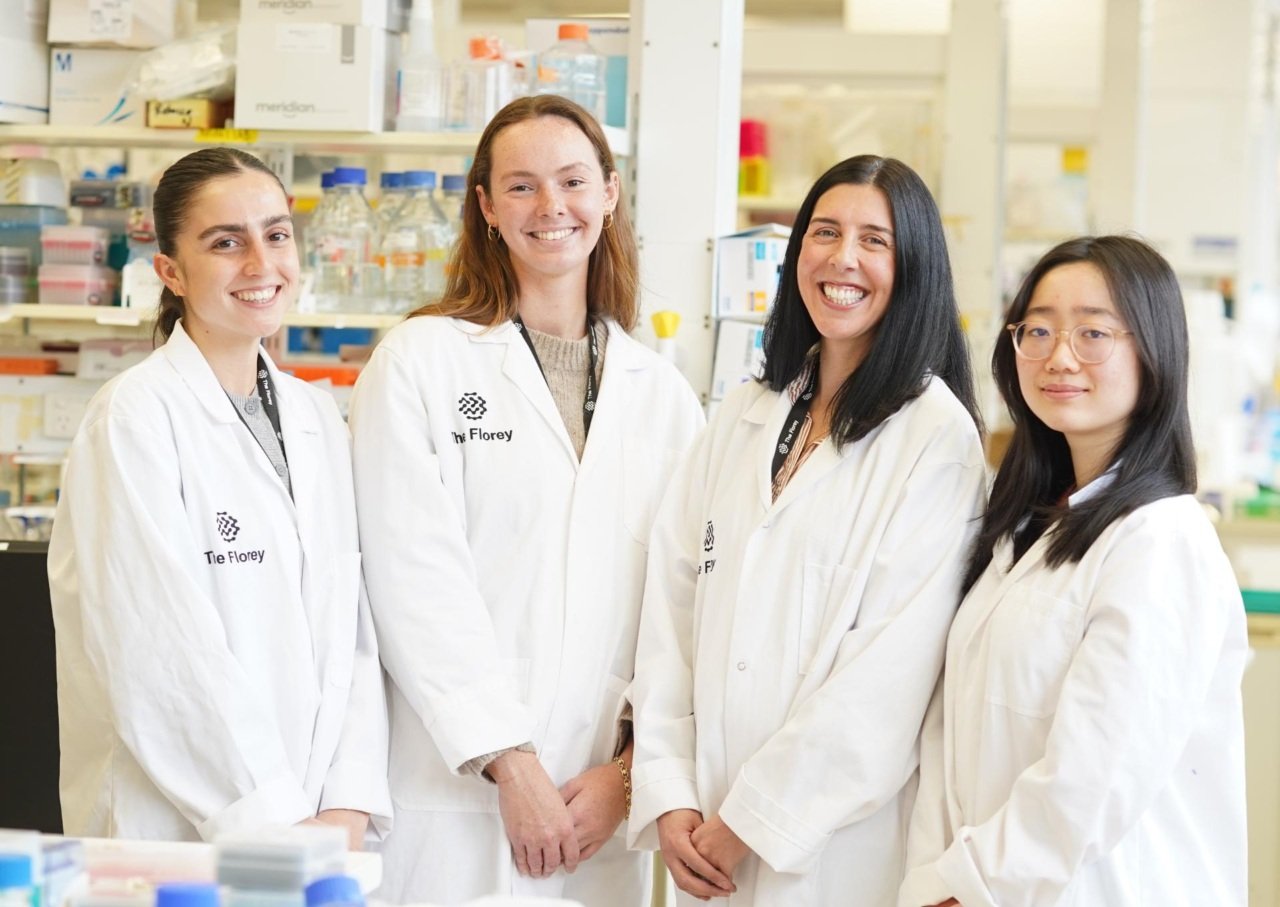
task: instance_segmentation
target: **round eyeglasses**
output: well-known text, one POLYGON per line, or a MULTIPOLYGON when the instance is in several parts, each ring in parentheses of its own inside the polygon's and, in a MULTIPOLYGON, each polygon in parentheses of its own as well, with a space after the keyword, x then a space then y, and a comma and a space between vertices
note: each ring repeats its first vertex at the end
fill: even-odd
POLYGON ((1022 358, 1033 361, 1045 360, 1052 355, 1060 336, 1066 335, 1072 354, 1078 361, 1088 364, 1098 364, 1107 360, 1114 350, 1116 339, 1121 336, 1132 335, 1132 331, 1118 329, 1096 324, 1080 324, 1071 329, 1056 329, 1046 324, 1033 321, 1026 321, 1006 326, 1012 335, 1015 351, 1022 358))

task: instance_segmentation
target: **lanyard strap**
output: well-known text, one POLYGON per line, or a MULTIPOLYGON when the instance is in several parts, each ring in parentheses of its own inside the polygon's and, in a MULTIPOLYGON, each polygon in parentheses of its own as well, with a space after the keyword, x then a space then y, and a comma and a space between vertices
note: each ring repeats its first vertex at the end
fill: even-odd
MULTIPOLYGON (((598 393, 596 374, 598 358, 598 348, 593 319, 589 315, 587 319, 589 360, 583 406, 583 420, 584 436, 589 433, 598 393)), ((547 380, 545 372, 529 332, 518 314, 513 319, 513 323, 527 345, 542 376, 547 380)))
MULTIPOLYGON (((282 457, 287 465, 287 454, 281 426, 278 403, 272 378, 261 354, 258 357, 256 382, 261 404, 276 436, 282 457)), ((254 439, 258 440, 239 408, 233 404, 236 414, 254 439)), ((269 453, 263 448, 269 459, 269 453)))
POLYGON ((818 371, 816 362, 814 362, 811 375, 805 387, 796 399, 792 407, 780 433, 773 457, 771 477, 775 480, 784 465, 810 409, 816 388, 818 371))

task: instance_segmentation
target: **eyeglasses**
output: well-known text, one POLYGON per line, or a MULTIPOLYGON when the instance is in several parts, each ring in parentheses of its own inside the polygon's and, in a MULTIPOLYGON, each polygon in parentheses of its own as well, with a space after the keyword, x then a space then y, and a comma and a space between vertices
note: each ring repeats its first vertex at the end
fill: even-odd
POLYGON ((1066 335, 1073 356, 1082 363, 1097 364, 1104 362, 1112 355, 1117 337, 1131 335, 1132 331, 1120 330, 1097 324, 1080 324, 1071 329, 1055 329, 1046 324, 1032 321, 1026 321, 1006 326, 1012 334, 1015 352, 1024 359, 1035 361, 1047 359, 1054 353, 1059 336, 1066 335))

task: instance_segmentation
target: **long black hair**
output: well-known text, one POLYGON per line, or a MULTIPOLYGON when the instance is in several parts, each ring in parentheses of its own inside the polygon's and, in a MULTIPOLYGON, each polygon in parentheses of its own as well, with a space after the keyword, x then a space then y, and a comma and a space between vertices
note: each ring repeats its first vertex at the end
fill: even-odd
POLYGON ((815 182, 799 209, 788 244, 777 294, 763 334, 764 365, 761 381, 777 392, 783 392, 804 369, 808 352, 821 337, 800 296, 796 267, 814 209, 821 196, 836 185, 850 184, 875 186, 886 195, 892 216, 894 236, 894 279, 890 299, 866 358, 845 381, 832 401, 831 438, 840 447, 858 440, 924 391, 930 373, 943 379, 982 432, 982 425, 974 390, 971 364, 956 301, 944 233, 937 207, 926 185, 910 167, 895 159, 862 154, 834 165, 815 182))
MULTIPOLYGON (((186 221, 186 213, 198 192, 212 180, 234 176, 247 171, 256 171, 270 175, 280 187, 283 195, 288 196, 277 175, 262 161, 245 151, 227 146, 201 149, 186 155, 165 170, 153 195, 154 222, 159 252, 170 257, 175 256, 178 237, 186 221)), ((185 302, 166 286, 162 289, 157 319, 153 334, 167 339, 172 333, 177 322, 185 313, 185 302)))
POLYGON ((999 469, 963 586, 966 593, 986 569, 1001 538, 1013 536, 1018 557, 1045 531, 1053 532, 1045 560, 1052 567, 1079 561, 1110 523, 1155 500, 1196 491, 1196 472, 1187 400, 1188 334, 1181 292, 1169 264, 1146 243, 1128 236, 1111 236, 1069 239, 1045 253, 1025 278, 1005 317, 1005 326, 1022 321, 1038 284, 1051 270, 1068 264, 1089 263, 1102 273, 1121 320, 1132 333, 1140 365, 1140 387, 1126 430, 1105 466, 1116 474, 1107 489, 1070 509, 1058 503, 1075 481, 1073 464, 1065 436, 1047 426, 1031 411, 1021 392, 1011 332, 1001 329, 992 358, 993 373, 1014 424, 1012 440, 999 469))

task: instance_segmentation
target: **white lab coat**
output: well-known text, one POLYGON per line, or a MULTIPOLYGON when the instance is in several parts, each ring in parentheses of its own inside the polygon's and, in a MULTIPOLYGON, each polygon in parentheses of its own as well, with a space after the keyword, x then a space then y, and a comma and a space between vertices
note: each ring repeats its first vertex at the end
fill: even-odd
POLYGON ((924 393, 841 453, 825 440, 772 503, 770 463, 792 399, 754 383, 726 398, 665 500, 655 523, 633 694, 637 738, 630 837, 635 845, 657 847, 656 821, 664 812, 685 807, 720 816, 754 851, 736 871, 730 905, 881 906, 891 903, 901 879, 921 722, 941 668, 945 636, 957 603, 960 576, 985 489, 985 467, 975 424, 944 383, 932 377, 924 393))
MULTIPOLYGON (((1003 544, 960 608, 948 641, 945 682, 927 721, 919 798, 910 836, 908 873, 898 903, 904 907, 931 905, 955 896, 964 907, 1077 907, 1164 905, 1242 907, 1247 901, 1243 727, 1240 684, 1247 647, 1245 614, 1233 573, 1209 522, 1191 495, 1149 503, 1107 528, 1078 564, 1046 566, 1047 538, 1042 538, 1011 567, 1012 545, 1003 544)), ((1105 486, 1105 478, 1077 493, 1072 504, 1105 486)))
POLYGON ((56 641, 63 819, 67 834, 177 840, 210 839, 221 832, 303 820, 323 809, 346 808, 370 812, 380 830, 389 825, 386 710, 370 613, 363 594, 347 431, 330 396, 277 371, 267 358, 276 389, 295 502, 239 416, 206 361, 179 322, 168 342, 139 364, 108 382, 93 398, 71 449, 49 552, 49 570, 56 641))
POLYGON ((491 782, 457 770, 472 758, 532 741, 554 784, 561 785, 588 768, 610 761, 618 744, 618 720, 631 679, 650 523, 673 468, 703 423, 701 408, 682 375, 610 322, 599 397, 581 463, 535 359, 512 323, 487 330, 464 321, 430 316, 410 319, 389 332, 362 373, 351 403, 359 516, 371 601, 390 689, 392 734, 391 779, 398 825, 385 846, 384 900, 454 903, 489 893, 571 898, 592 907, 647 903, 648 865, 643 855, 627 852, 621 833, 571 877, 561 870, 545 881, 517 877, 491 782))

